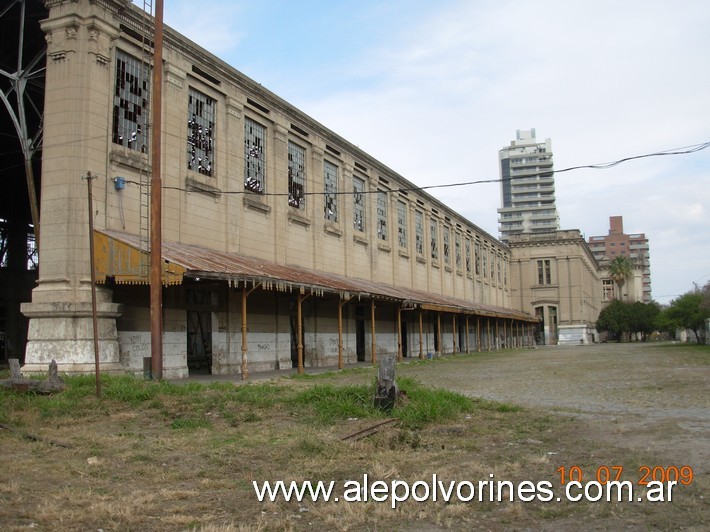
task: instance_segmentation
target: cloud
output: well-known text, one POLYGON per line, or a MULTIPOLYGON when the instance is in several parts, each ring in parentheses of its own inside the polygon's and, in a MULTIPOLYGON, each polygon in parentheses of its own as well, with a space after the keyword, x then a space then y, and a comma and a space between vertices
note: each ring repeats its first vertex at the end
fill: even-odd
MULTIPOLYGON (((710 114, 710 69, 705 68, 710 41, 710 3, 698 0, 675 4, 663 0, 575 2, 552 0, 533 2, 502 0, 419 2, 362 2, 350 17, 347 6, 306 1, 279 18, 284 6, 266 4, 263 8, 224 0, 210 3, 208 16, 202 16, 194 2, 173 5, 170 24, 244 72, 257 72, 258 81, 419 186, 498 178, 498 150, 514 139, 516 129, 536 128, 539 139, 552 138, 556 168, 604 162, 710 140, 707 118, 710 114)), ((588 235, 607 234, 609 215, 623 215, 628 231, 644 232, 651 238, 653 287, 667 294, 680 272, 664 265, 681 262, 701 268, 710 254, 706 205, 710 204, 710 149, 696 154, 635 161, 604 171, 582 170, 556 175, 557 202, 563 228, 578 228, 588 235), (679 234, 689 245, 677 246, 679 234)), ((433 194, 491 234, 497 235, 497 211, 501 201, 498 184, 434 190, 433 194)), ((683 275, 700 276, 706 272, 684 268, 683 275)))

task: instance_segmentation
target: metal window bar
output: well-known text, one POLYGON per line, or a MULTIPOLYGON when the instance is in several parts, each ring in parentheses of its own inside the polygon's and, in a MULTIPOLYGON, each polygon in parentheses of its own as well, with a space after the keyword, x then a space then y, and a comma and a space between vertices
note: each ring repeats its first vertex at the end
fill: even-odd
POLYGON ((266 192, 265 187, 265 152, 266 148, 265 144, 266 128, 260 124, 246 117, 245 122, 244 158, 245 162, 244 189, 257 194, 263 194, 266 192))
POLYGON ((353 209, 354 217, 353 221, 354 225, 354 229, 361 232, 365 232, 365 205, 364 184, 364 180, 353 176, 353 209))
POLYGON ((397 206, 398 228, 398 243, 401 248, 407 249, 408 245, 407 226, 407 204, 399 200, 397 206))
POLYGON ((460 272, 462 264, 461 247, 461 237, 459 234, 455 234, 455 265, 457 270, 460 272))
POLYGON ((301 210, 305 209, 305 149, 297 144, 289 141, 288 146, 288 189, 289 191, 288 202, 290 206, 301 210))
POLYGON ((446 264, 451 264, 450 249, 450 230, 448 227, 444 227, 443 232, 443 246, 444 260, 446 264))
POLYGON ((424 226, 423 213, 419 211, 415 211, 415 246, 417 255, 423 256, 424 252, 424 226))
POLYGON ((481 265, 481 249, 480 244, 475 244, 474 253, 475 251, 475 258, 474 256, 475 264, 475 274, 480 277, 481 265))
POLYGON ((210 177, 214 176, 214 154, 215 116, 216 100, 190 87, 188 103, 188 132, 187 139, 188 161, 188 169, 210 177))
POLYGON ((324 216, 326 220, 337 222, 338 218, 338 206, 337 202, 338 184, 338 167, 328 161, 324 161, 324 216))
POLYGON ((434 260, 438 260, 438 225, 435 220, 431 220, 430 225, 431 247, 431 258, 434 260))
POLYGON ((147 110, 148 104, 148 79, 149 69, 138 59, 118 49, 116 55, 115 89, 114 95, 112 139, 114 143, 144 153, 148 153, 147 110))
POLYGON ((387 220, 388 216, 387 207, 387 193, 383 191, 378 191, 377 196, 377 233, 379 240, 388 241, 387 220))

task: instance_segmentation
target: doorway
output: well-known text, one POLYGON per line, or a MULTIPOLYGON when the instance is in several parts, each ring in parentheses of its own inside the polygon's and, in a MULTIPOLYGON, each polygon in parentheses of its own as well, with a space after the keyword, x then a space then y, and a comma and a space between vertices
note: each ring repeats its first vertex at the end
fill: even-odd
POLYGON ((188 288, 186 294, 187 324, 187 364, 189 373, 211 373, 212 357, 212 343, 211 290, 188 288))

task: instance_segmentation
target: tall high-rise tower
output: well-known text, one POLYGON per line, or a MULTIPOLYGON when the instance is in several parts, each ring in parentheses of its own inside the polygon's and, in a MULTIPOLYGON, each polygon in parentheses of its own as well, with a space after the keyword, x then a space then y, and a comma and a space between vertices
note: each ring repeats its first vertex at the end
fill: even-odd
POLYGON ((516 140, 511 141, 510 146, 499 151, 500 165, 502 208, 498 208, 501 239, 505 241, 511 234, 540 233, 560 230, 559 216, 556 207, 551 142, 549 138, 542 142, 537 142, 534 128, 529 130, 516 130, 516 140))

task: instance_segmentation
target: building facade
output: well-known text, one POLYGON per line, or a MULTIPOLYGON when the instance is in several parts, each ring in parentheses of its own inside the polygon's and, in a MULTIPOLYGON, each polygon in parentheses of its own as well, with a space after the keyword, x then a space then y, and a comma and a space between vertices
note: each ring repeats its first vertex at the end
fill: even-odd
POLYGON ((623 300, 632 302, 639 301, 650 303, 652 299, 650 264, 650 251, 648 239, 644 233, 628 234, 624 233, 622 216, 611 216, 609 220, 610 226, 608 235, 589 237, 588 242, 591 250, 603 269, 608 262, 618 256, 625 256, 631 259, 636 267, 631 278, 623 285, 623 294, 618 294, 618 289, 612 279, 607 276, 602 279, 605 300, 609 301, 619 297, 623 300))
MULTIPOLYGON (((511 304, 511 249, 360 149, 178 33, 166 28, 164 42, 161 158, 163 171, 163 341, 165 378, 183 377, 194 371, 247 375, 249 371, 330 365, 373 360, 388 352, 402 357, 523 345, 531 341, 536 318, 511 304)), ((142 372, 151 353, 147 262, 150 149, 151 42, 142 30, 153 22, 128 0, 45 0, 49 16, 41 23, 48 44, 45 95, 39 281, 23 311, 30 321, 25 370, 44 371, 49 360, 56 359, 62 371, 93 371, 93 336, 91 322, 90 238, 95 242, 101 366, 105 370, 142 372), (87 211, 87 177, 92 179, 94 212, 87 211), (92 217, 96 232, 89 234, 88 217, 92 217)))
POLYGON ((550 138, 538 143, 535 134, 535 129, 517 131, 515 140, 499 152, 502 206, 498 210, 501 239, 506 242, 511 235, 541 233, 560 230, 559 216, 556 207, 553 168, 553 157, 550 138))
POLYGON ((539 343, 546 345, 570 344, 575 345, 592 343, 598 341, 598 337, 595 324, 602 307, 599 266, 579 230, 562 230, 544 234, 510 235, 508 242, 512 252, 511 269, 513 284, 511 298, 518 308, 531 312, 541 320, 539 343))

